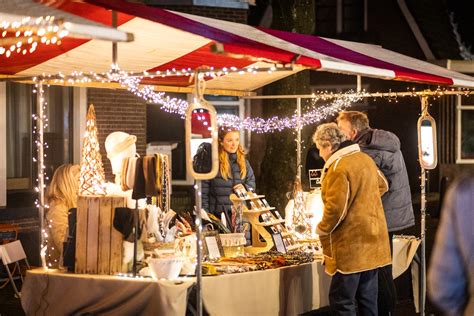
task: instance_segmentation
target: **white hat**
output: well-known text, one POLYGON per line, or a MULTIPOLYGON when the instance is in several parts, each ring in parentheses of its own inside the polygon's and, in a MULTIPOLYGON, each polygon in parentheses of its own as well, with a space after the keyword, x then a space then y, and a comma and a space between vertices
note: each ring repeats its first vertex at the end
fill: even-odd
POLYGON ((105 142, 105 146, 107 153, 107 157, 111 160, 113 173, 121 172, 121 166, 123 158, 127 157, 131 157, 135 155, 136 151, 136 147, 135 143, 137 138, 135 135, 130 135, 124 132, 113 132, 107 136, 105 142))

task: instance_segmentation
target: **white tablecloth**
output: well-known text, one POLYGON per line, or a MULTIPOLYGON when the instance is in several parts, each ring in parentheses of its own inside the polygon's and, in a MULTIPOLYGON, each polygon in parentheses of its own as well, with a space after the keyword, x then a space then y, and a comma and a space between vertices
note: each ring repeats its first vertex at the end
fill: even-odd
MULTIPOLYGON (((150 279, 135 279, 112 276, 84 275, 62 273, 55 271, 46 272, 42 269, 28 271, 22 291, 22 305, 27 315, 59 315, 88 313, 106 315, 185 315, 188 290, 194 282, 194 278, 188 278, 178 283, 170 281, 154 281, 150 279)), ((321 263, 314 263, 277 269, 203 278, 203 302, 206 309, 211 315, 295 315, 328 305, 328 292, 331 278, 324 273, 321 263)))
MULTIPOLYGON (((60 315, 89 313, 107 315, 185 315, 186 309, 188 290, 195 282, 195 278, 186 278, 178 282, 170 281, 155 281, 149 278, 134 279, 122 277, 60 273, 55 270, 36 269, 28 271, 22 290, 22 305, 27 315, 60 315)), ((296 315, 328 305, 328 292, 331 278, 324 273, 324 268, 318 261, 314 263, 276 269, 203 278, 203 302, 207 311, 212 315, 296 315)), ((410 266, 419 241, 411 237, 397 237, 394 241, 394 277, 398 276, 410 266)), ((417 293, 417 282, 414 282, 414 293, 417 293)))

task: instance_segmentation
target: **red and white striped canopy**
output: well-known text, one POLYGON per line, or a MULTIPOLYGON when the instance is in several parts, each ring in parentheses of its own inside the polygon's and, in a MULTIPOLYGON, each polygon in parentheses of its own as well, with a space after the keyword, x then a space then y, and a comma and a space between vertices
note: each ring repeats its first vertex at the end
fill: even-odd
MULTIPOLYGON (((235 73, 208 80, 206 88, 212 91, 229 91, 237 94, 254 90, 269 83, 308 68, 316 70, 430 84, 474 88, 474 78, 419 60, 384 49, 379 46, 273 30, 170 11, 117 0, 87 0, 80 2, 69 0, 45 0, 41 1, 21 0, 22 3, 31 2, 28 11, 24 15, 36 16, 46 6, 57 15, 74 16, 111 26, 111 10, 118 11, 118 29, 134 34, 134 42, 118 43, 118 63, 121 69, 135 72, 195 68, 206 66, 218 68, 233 67, 241 68, 252 66, 269 67, 276 63, 281 64, 295 63, 295 70, 256 74, 250 77, 235 73), (222 44, 223 54, 212 53, 212 47, 217 43, 222 44)), ((76 71, 107 72, 112 62, 112 49, 109 41, 64 38, 62 46, 39 46, 34 54, 7 59, 0 55, 0 75, 30 76, 61 73, 66 74, 76 71)), ((184 90, 190 87, 189 78, 185 77, 152 78, 153 83, 160 86, 180 87, 184 90)))

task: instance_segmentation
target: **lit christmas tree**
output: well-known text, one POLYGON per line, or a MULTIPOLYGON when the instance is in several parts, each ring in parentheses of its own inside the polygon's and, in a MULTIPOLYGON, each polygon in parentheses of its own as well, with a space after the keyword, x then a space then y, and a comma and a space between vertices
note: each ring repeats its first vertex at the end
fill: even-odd
POLYGON ((104 183, 105 183, 104 171, 100 151, 94 106, 90 104, 87 115, 86 130, 84 135, 82 153, 79 194, 83 196, 88 195, 105 195, 104 183))

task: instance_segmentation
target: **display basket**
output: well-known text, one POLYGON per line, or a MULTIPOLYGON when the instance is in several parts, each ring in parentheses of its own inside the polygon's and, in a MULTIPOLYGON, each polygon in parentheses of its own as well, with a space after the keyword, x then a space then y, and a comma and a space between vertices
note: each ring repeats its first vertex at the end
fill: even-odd
POLYGON ((228 234, 219 234, 223 248, 225 257, 238 257, 244 255, 244 248, 246 244, 246 239, 244 233, 232 233, 228 234))

